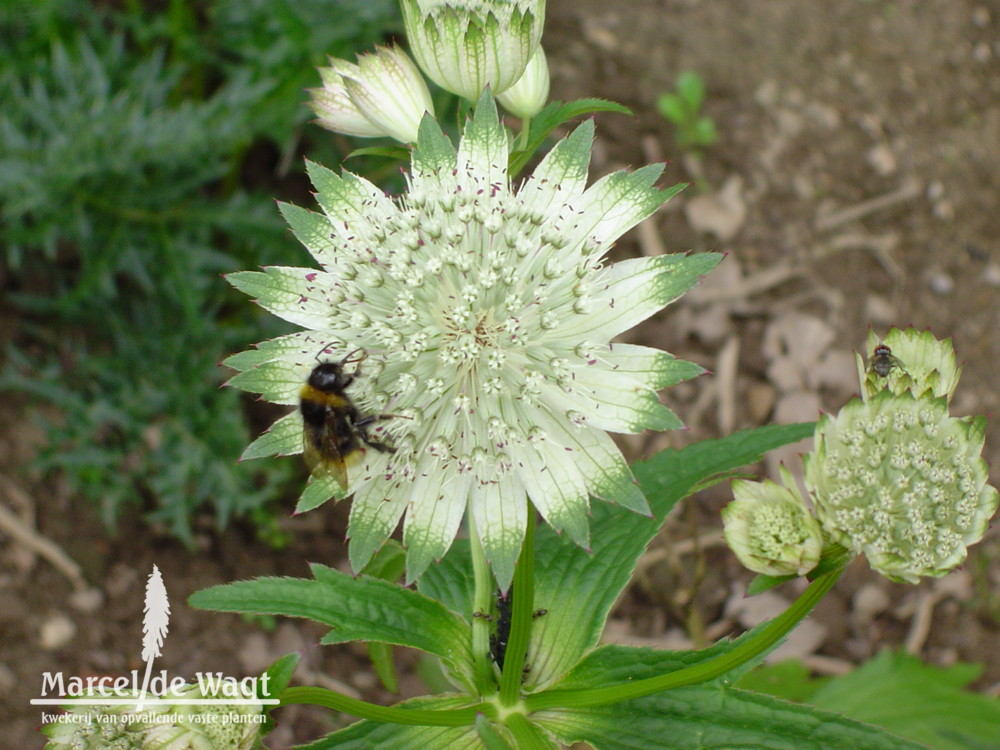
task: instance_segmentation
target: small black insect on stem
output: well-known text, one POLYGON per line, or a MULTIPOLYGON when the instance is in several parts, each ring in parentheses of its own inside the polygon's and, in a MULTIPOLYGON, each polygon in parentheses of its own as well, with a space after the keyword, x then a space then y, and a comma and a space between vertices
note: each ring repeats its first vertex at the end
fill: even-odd
MULTIPOLYGON (((480 612, 473 613, 473 617, 478 617, 496 623, 495 631, 490 635, 490 647, 489 656, 501 671, 503 670, 508 642, 510 636, 513 608, 513 590, 506 596, 498 589, 495 595, 495 604, 497 611, 496 618, 480 612)), ((546 609, 538 609, 532 615, 534 620, 548 613, 546 609)), ((529 671, 526 665, 524 672, 529 671)))
POLYGON ((506 598, 498 589, 495 600, 497 609, 496 630, 490 637, 490 656, 501 671, 503 670, 506 652, 510 634, 513 605, 513 589, 506 598))

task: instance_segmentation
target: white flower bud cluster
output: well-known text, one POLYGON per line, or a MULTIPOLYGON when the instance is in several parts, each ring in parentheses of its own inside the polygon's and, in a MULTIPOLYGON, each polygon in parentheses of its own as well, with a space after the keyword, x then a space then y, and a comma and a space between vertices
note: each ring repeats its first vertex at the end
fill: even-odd
MULTIPOLYGON (((544 0, 403 0, 402 7, 411 50, 424 73, 443 88, 474 102, 488 86, 508 110, 522 118, 530 118, 544 108, 549 92, 549 72, 540 43, 545 7, 544 0)), ((395 47, 379 47, 375 53, 360 55, 357 64, 331 57, 330 67, 318 69, 324 86, 310 90, 319 124, 328 130, 358 137, 390 137, 404 143, 415 143, 424 114, 435 116, 428 86, 410 56, 395 47)))
MULTIPOLYGON (((928 332, 892 330, 882 343, 870 336, 868 368, 858 361, 864 398, 851 400, 836 416, 824 415, 816 425, 814 451, 805 457, 805 485, 826 545, 865 555, 873 568, 894 581, 916 583, 921 576, 941 577, 962 563, 970 545, 980 541, 1000 501, 998 491, 987 483, 989 470, 980 455, 984 444, 985 418, 954 418, 948 414, 948 403, 960 373, 950 341, 938 341, 928 332)), ((792 575, 807 572, 806 562, 818 563, 813 537, 807 533, 812 517, 800 493, 767 482, 762 485, 734 482, 735 501, 724 512, 727 541, 747 568, 769 575, 792 575), (786 506, 780 513, 773 509, 781 503, 798 506, 795 512, 786 506)))
POLYGON ((866 400, 887 390, 896 395, 909 391, 915 398, 928 397, 943 397, 950 401, 961 373, 953 347, 950 339, 937 340, 930 331, 904 330, 892 328, 881 341, 873 331, 868 332, 867 351, 871 353, 867 365, 860 355, 855 356, 862 389, 862 397, 866 400), (876 350, 888 351, 878 355, 884 360, 880 367, 876 367, 876 350))

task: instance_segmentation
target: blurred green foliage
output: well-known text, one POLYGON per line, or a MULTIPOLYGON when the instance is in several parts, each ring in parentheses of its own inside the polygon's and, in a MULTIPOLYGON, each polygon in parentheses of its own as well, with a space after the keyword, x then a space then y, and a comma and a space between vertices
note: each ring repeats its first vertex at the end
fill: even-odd
POLYGON ((657 99, 657 109, 662 116, 674 125, 677 144, 681 150, 697 152, 711 146, 717 141, 718 135, 714 122, 710 117, 701 113, 706 94, 704 82, 698 74, 692 71, 684 71, 677 77, 676 91, 663 94, 657 99))
POLYGON ((747 674, 737 683, 737 687, 766 693, 792 701, 804 701, 816 706, 841 713, 852 719, 881 726, 898 735, 924 744, 935 750, 998 750, 1000 746, 1000 700, 970 691, 967 686, 981 675, 983 668, 977 664, 958 662, 945 668, 923 663, 915 656, 886 650, 847 674, 834 677, 812 678, 808 667, 796 660, 761 666, 747 674))
POLYGON ((273 197, 309 200, 293 168, 302 156, 333 163, 352 145, 310 125, 304 88, 320 83, 315 68, 329 56, 352 57, 399 27, 395 0, 168 0, 164 2, 81 3, 76 0, 8 0, 0 6, 0 174, 0 273, 7 317, 18 322, 4 339, 7 355, 0 386, 50 404, 41 466, 64 471, 75 489, 94 499, 110 525, 131 502, 190 544, 193 513, 211 508, 220 526, 239 513, 268 525, 260 510, 280 492, 291 462, 235 463, 250 437, 244 401, 232 390, 219 388, 227 374, 216 364, 227 354, 280 332, 269 316, 259 315, 220 278, 222 273, 269 264, 302 264, 306 259, 274 207, 273 197))

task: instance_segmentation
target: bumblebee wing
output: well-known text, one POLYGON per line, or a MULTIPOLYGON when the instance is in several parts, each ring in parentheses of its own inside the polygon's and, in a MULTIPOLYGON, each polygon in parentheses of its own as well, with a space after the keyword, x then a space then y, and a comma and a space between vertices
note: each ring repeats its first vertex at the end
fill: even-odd
POLYGON ((311 429, 307 424, 304 433, 303 457, 313 474, 332 476, 346 492, 348 485, 346 465, 343 457, 338 448, 335 432, 326 425, 319 429, 311 429))

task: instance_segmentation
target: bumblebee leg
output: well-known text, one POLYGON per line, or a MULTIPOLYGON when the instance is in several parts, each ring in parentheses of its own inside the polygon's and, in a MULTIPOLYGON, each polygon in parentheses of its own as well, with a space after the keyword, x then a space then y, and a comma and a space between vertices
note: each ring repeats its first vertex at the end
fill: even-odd
POLYGON ((364 443, 369 446, 381 452, 390 453, 395 453, 395 449, 385 444, 371 439, 368 433, 368 426, 376 422, 393 418, 398 415, 384 415, 373 415, 365 417, 354 423, 354 427, 364 443))

